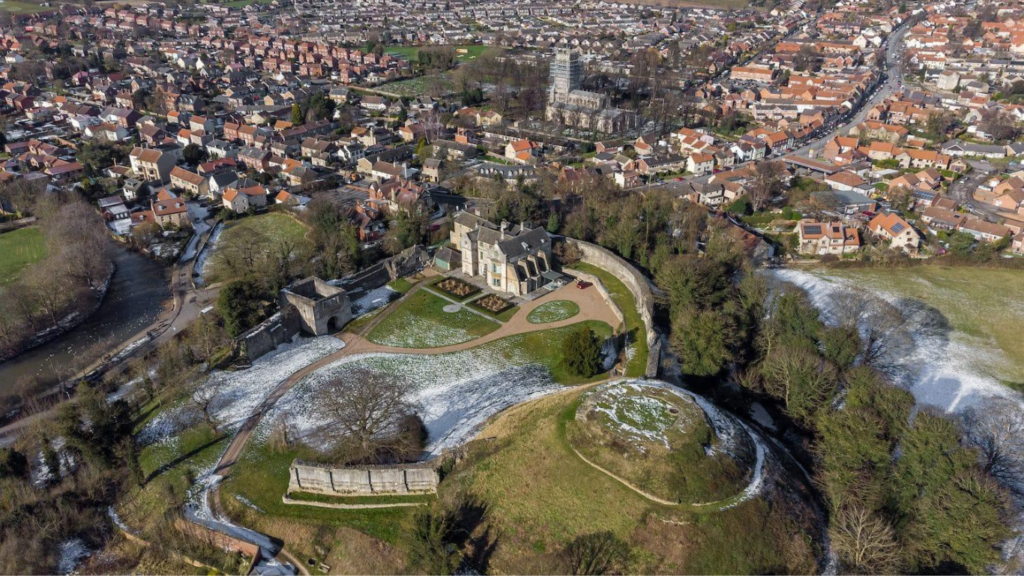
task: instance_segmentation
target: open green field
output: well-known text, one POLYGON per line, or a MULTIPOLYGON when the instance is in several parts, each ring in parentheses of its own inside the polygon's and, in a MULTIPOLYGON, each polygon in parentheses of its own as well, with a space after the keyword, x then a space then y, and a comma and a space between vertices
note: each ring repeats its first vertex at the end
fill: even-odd
POLYGON ((372 329, 367 336, 370 341, 384 345, 411 348, 427 348, 440 347, 467 342, 493 332, 500 327, 500 322, 483 317, 432 293, 422 288, 409 296, 399 304, 398 308, 372 329), (455 312, 446 312, 445 307, 459 306, 455 312))
POLYGON ((276 241, 286 241, 294 245, 298 254, 312 250, 313 244, 306 238, 307 230, 306 226, 288 214, 281 212, 269 212, 264 214, 246 217, 227 223, 207 264, 204 276, 207 285, 232 279, 232 274, 224 260, 230 256, 226 253, 232 245, 238 246, 250 242, 257 244, 271 245, 276 241))
POLYGON ((948 319, 953 329, 964 334, 974 345, 997 349, 1001 354, 988 354, 983 360, 985 370, 997 378, 1019 387, 1024 381, 1024 340, 1021 336, 1020 327, 1024 321, 1024 272, 1012 270, 924 265, 902 270, 864 268, 812 270, 818 276, 848 280, 857 285, 901 297, 915 299, 935 308, 948 319))
POLYGON ((6 0, 0 3, 0 12, 8 12, 14 14, 28 14, 49 11, 54 9, 51 7, 45 7, 35 4, 18 0, 6 0))
MULTIPOLYGON (((490 47, 483 45, 461 45, 454 47, 456 51, 456 58, 460 61, 467 61, 475 59, 490 47), (465 49, 465 52, 460 52, 465 49)), ((385 53, 402 57, 414 62, 418 59, 419 52, 421 48, 420 46, 393 46, 385 49, 385 53)))
POLYGON ((646 330, 643 320, 637 310, 635 300, 632 294, 620 280, 609 272, 594 266, 580 262, 574 265, 576 269, 599 278, 625 317, 626 331, 629 336, 629 344, 632 348, 632 355, 629 359, 627 365, 626 376, 641 376, 645 375, 649 349, 646 338, 646 330))
POLYGON ((43 259, 46 255, 45 243, 41 230, 36 227, 28 227, 0 234, 0 285, 8 284, 16 279, 21 271, 27 266, 43 259))

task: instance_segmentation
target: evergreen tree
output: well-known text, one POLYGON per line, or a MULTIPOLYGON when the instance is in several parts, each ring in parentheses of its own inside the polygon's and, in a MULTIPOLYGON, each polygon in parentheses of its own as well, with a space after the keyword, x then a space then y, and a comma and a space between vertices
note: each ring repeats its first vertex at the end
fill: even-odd
POLYGON ((583 377, 589 377, 600 372, 602 366, 601 357, 601 346, 595 333, 589 327, 583 326, 568 334, 562 344, 563 362, 571 374, 583 377))

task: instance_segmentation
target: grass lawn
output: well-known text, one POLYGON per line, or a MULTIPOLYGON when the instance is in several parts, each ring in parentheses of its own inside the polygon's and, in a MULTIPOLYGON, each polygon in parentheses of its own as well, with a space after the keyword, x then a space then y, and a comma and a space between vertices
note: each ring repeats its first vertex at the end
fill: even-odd
MULTIPOLYGON (((206 425, 197 425, 186 430, 174 438, 147 446, 140 451, 139 460, 146 482, 142 487, 133 486, 127 495, 121 498, 117 510, 118 514, 130 528, 139 532, 143 537, 158 538, 163 534, 165 514, 179 508, 187 498, 191 487, 204 470, 210 469, 218 460, 230 439, 227 435, 215 433, 206 425)), ((216 565, 230 561, 229 556, 200 558, 216 565)))
POLYGON ((28 265, 42 260, 46 255, 46 247, 42 233, 38 227, 28 227, 0 234, 0 285, 8 284, 16 279, 21 271, 28 265))
POLYGON ((443 308, 453 303, 425 290, 419 290, 399 303, 399 307, 371 330, 367 336, 370 341, 384 345, 411 348, 426 348, 439 347, 462 343, 481 337, 499 328, 500 324, 462 308, 454 312, 445 312, 443 308))
POLYGON ((625 329, 629 336, 629 344, 633 350, 633 355, 628 359, 625 376, 636 377, 645 375, 649 349, 646 339, 646 327, 637 309, 635 300, 632 294, 624 284, 616 277, 603 269, 581 262, 576 264, 574 268, 599 278, 625 317, 625 329))
POLYGON ((249 5, 256 3, 257 4, 269 4, 274 0, 234 0, 227 2, 205 2, 208 3, 217 3, 227 7, 238 8, 242 8, 249 5))
POLYGON ((608 530, 630 543, 635 553, 627 573, 761 573, 771 571, 797 572, 814 570, 813 560, 801 542, 803 536, 781 506, 773 507, 756 498, 723 512, 701 514, 655 504, 580 460, 572 451, 564 433, 580 402, 580 393, 571 392, 528 402, 503 413, 481 432, 480 437, 496 439, 473 447, 468 456, 440 486, 441 496, 461 490, 478 496, 486 503, 488 528, 501 537, 488 571, 495 573, 561 573, 555 555, 577 535, 608 530))
POLYGON ((983 348, 993 349, 1000 354, 986 354, 978 359, 979 369, 1018 389, 1024 389, 1024 340, 1020 336, 1019 326, 1024 322, 1024 272, 1012 270, 925 265, 897 271, 870 268, 834 269, 815 269, 814 273, 823 277, 844 279, 869 288, 906 298, 916 299, 939 310, 949 321, 955 331, 961 333, 969 344, 983 348))
POLYGON ((403 294, 408 292, 416 284, 405 278, 400 278, 396 280, 388 283, 388 287, 394 290, 403 294))
POLYGON ((25 14, 41 12, 53 10, 54 8, 48 8, 35 4, 18 0, 6 0, 0 3, 0 12, 8 12, 14 14, 25 14))
POLYGON ((557 322, 576 316, 580 311, 579 307, 575 302, 563 300, 558 300, 547 302, 534 309, 527 317, 528 322, 538 324, 557 322))
POLYGON ((416 507, 358 510, 341 510, 283 504, 282 499, 289 482, 289 468, 293 460, 308 455, 296 448, 273 446, 268 442, 260 442, 253 438, 246 446, 231 474, 221 485, 221 503, 230 516, 243 524, 285 541, 301 555, 307 556, 312 554, 310 539, 296 538, 295 526, 316 527, 321 525, 350 528, 390 544, 398 544, 406 521, 412 514, 416 507))
POLYGON ((376 88, 386 93, 396 94, 403 97, 414 97, 422 95, 428 86, 436 85, 442 93, 450 93, 455 89, 455 85, 450 76, 447 72, 439 74, 423 76, 382 84, 376 88))
POLYGON ((227 223, 217 242, 215 250, 205 269, 205 285, 231 280, 231 273, 224 261, 225 255, 221 250, 226 246, 243 243, 247 238, 265 237, 271 242, 278 240, 289 241, 296 247, 299 254, 312 250, 313 244, 305 237, 308 231, 305 225, 289 215, 281 212, 270 212, 263 214, 246 217, 227 223))

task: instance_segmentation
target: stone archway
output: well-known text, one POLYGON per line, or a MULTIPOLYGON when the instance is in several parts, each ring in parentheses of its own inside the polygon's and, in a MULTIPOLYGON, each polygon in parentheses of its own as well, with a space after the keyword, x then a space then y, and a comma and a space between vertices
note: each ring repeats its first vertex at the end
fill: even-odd
POLYGON ((335 315, 328 319, 327 325, 327 329, 328 333, 335 333, 341 331, 347 323, 347 319, 342 316, 344 315, 335 315))

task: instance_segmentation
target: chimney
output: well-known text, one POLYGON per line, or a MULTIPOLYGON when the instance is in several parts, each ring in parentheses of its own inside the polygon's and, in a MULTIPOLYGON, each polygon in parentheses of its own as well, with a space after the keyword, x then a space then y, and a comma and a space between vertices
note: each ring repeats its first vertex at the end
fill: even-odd
POLYGON ((502 242, 505 238, 505 231, 508 225, 507 221, 503 220, 500 225, 500 230, 501 232, 500 239, 502 242))

